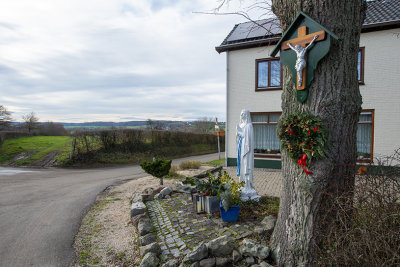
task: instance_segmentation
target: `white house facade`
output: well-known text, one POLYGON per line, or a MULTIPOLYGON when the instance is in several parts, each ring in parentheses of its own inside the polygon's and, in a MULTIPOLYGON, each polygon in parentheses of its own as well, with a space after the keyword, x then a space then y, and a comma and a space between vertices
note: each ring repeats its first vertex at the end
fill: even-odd
MULTIPOLYGON (((280 144, 276 131, 276 127, 281 111, 281 65, 279 61, 279 54, 275 59, 269 56, 276 43, 280 37, 281 31, 276 20, 263 20, 256 23, 248 22, 236 25, 222 43, 216 49, 219 53, 226 52, 227 76, 227 99, 226 152, 227 166, 236 166, 236 126, 239 122, 241 109, 246 109, 250 110, 253 123, 255 144, 255 167, 270 168, 281 168, 280 153, 280 144)), ((357 149, 359 162, 372 162, 375 158, 393 154, 394 150, 400 147, 400 0, 394 0, 388 1, 368 1, 367 15, 361 33, 358 67, 358 76, 363 103, 357 133, 357 149)))

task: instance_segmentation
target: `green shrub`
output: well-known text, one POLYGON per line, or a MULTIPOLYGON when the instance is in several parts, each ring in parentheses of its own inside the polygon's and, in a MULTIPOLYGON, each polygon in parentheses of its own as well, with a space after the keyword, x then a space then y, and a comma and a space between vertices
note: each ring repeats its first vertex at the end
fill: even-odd
POLYGON ((171 160, 164 160, 160 158, 158 158, 153 161, 143 161, 140 165, 145 172, 160 179, 160 185, 163 185, 163 177, 167 175, 168 175, 169 172, 171 167, 171 160))
POLYGON ((183 170, 190 169, 199 169, 201 165, 201 162, 199 161, 184 161, 179 164, 179 168, 183 170))

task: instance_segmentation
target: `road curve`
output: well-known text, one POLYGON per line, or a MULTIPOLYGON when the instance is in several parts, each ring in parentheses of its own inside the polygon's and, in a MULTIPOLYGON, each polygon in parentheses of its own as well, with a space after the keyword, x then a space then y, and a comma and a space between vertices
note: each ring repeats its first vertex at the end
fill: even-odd
MULTIPOLYGON (((73 247, 74 237, 78 231, 81 220, 94 202, 97 195, 108 186, 128 180, 140 178, 147 175, 137 166, 94 169, 82 169, 78 170, 68 169, 21 170, 0 168, 0 266, 8 267, 31 266, 70 266, 73 262, 75 257, 73 247)), ((197 160, 206 161, 218 159, 218 153, 175 160, 174 165, 184 160, 197 160)))

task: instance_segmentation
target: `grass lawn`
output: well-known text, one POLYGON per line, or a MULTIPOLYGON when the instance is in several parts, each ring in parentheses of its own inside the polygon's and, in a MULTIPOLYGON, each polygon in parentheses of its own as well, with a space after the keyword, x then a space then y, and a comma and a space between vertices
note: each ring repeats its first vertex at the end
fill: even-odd
POLYGON ((203 165, 208 165, 223 166, 225 163, 225 158, 220 158, 222 159, 210 161, 208 162, 204 162, 203 165))
POLYGON ((7 140, 3 144, 0 149, 0 163, 6 163, 22 153, 26 153, 27 157, 24 157, 18 160, 16 160, 15 165, 19 166, 28 164, 32 163, 37 160, 44 158, 48 153, 55 151, 59 151, 59 156, 57 157, 57 161, 60 162, 68 158, 71 144, 72 138, 68 136, 35 136, 31 137, 25 137, 7 140))

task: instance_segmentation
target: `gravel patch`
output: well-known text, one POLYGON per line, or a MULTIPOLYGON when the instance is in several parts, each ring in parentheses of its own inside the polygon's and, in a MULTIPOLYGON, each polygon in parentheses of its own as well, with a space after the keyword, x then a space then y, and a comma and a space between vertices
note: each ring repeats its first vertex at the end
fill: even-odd
MULTIPOLYGON (((147 187, 159 185, 159 179, 150 176, 130 181, 123 184, 109 187, 102 193, 98 195, 94 205, 84 218, 79 231, 75 239, 74 246, 76 253, 76 262, 73 266, 135 266, 139 264, 141 260, 137 240, 138 234, 130 219, 130 199, 134 192, 141 192, 147 187)), ((164 186, 169 186, 174 184, 175 180, 164 179, 164 186)))

